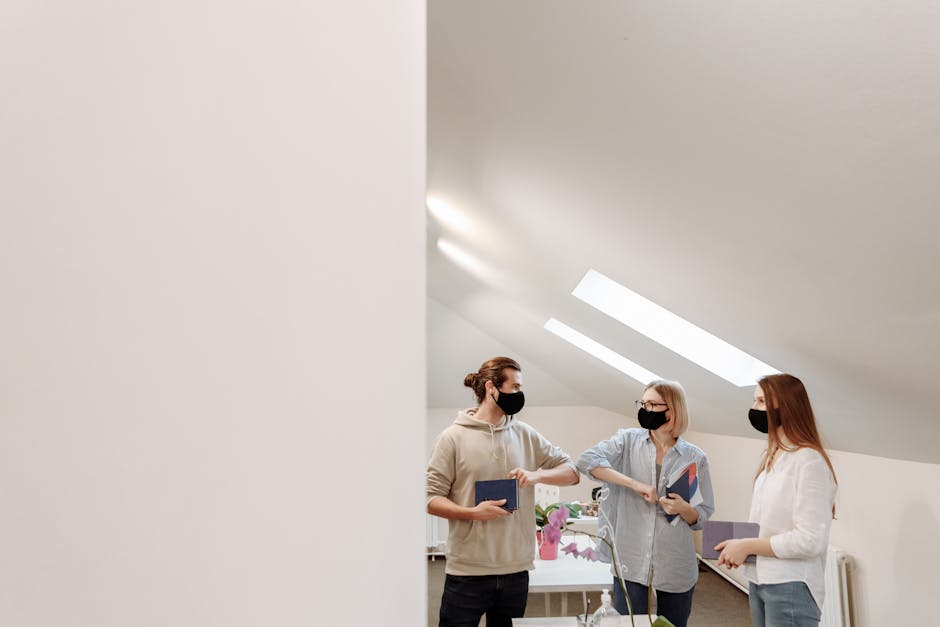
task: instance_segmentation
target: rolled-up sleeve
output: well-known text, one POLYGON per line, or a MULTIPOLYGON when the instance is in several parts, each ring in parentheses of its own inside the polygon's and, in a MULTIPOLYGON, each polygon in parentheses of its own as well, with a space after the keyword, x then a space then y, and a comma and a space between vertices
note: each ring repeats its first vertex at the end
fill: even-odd
POLYGON ((542 435, 533 431, 536 441, 537 450, 536 457, 536 467, 546 469, 552 469, 564 464, 568 466, 577 474, 577 470, 573 461, 570 456, 559 447, 553 444, 542 435))
POLYGON ((815 557, 823 554, 826 550, 829 529, 832 518, 832 509, 835 493, 835 486, 827 463, 820 457, 803 465, 798 472, 792 516, 794 527, 790 530, 770 537, 770 543, 774 553, 778 558, 786 559, 815 557))
POLYGON ((455 476, 455 451, 453 439, 441 434, 437 440, 427 467, 426 476, 426 505, 435 497, 440 496, 449 497, 455 476))
POLYGON ((703 528, 703 523, 708 520, 713 513, 715 508, 714 494, 710 478, 710 470, 708 461, 706 457, 702 457, 698 464, 696 471, 699 488, 703 501, 694 507, 698 514, 698 518, 695 524, 689 525, 692 530, 699 530, 703 528))
POLYGON ((611 468, 620 471, 622 463, 625 445, 625 431, 620 430, 612 438, 602 441, 595 446, 583 452, 577 460, 577 469, 586 476, 597 481, 589 472, 597 467, 611 468))

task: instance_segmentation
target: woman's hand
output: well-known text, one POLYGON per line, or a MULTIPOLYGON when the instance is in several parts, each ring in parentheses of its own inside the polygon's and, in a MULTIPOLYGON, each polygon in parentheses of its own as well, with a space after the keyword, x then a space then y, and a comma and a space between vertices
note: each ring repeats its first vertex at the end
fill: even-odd
POLYGON ((655 503, 658 499, 656 488, 650 485, 634 480, 632 485, 630 486, 633 491, 644 499, 647 503, 655 503))
POLYGON ((683 496, 671 492, 669 495, 660 498, 659 502, 665 512, 670 515, 680 515, 689 510, 690 506, 682 497, 683 496))
POLYGON ((721 542, 713 548, 721 552, 718 559, 718 564, 727 566, 729 568, 736 568, 743 564, 747 557, 754 553, 750 548, 748 540, 744 539, 732 539, 721 542))

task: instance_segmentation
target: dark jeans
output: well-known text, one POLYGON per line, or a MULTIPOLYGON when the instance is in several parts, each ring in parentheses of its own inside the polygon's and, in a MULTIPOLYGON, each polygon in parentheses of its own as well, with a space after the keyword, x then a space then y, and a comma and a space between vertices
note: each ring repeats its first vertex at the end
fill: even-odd
POLYGON ((524 615, 527 602, 529 578, 528 570, 515 573, 502 575, 468 576, 446 575, 445 579, 439 618, 439 627, 477 627, 481 617, 486 614, 486 627, 511 627, 512 618, 520 618, 524 615))
MULTIPOLYGON (((672 593, 658 590, 654 590, 658 615, 665 617, 677 627, 686 627, 691 610, 692 599, 694 591, 694 586, 684 593, 672 593)), ((626 581, 626 586, 634 613, 638 615, 649 613, 648 600, 649 588, 642 584, 626 581)), ((615 576, 613 586, 613 597, 615 609, 623 615, 628 615, 628 608, 619 581, 615 576)))

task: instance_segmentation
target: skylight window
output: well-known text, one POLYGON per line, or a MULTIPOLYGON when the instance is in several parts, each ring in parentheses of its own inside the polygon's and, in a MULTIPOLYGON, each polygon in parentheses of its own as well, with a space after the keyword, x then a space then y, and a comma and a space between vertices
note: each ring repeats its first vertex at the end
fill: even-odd
POLYGON ((634 362, 554 318, 550 318, 545 324, 544 328, 579 348, 645 385, 654 380, 662 378, 640 366, 634 362))
POLYGON ((576 297, 622 323, 711 372, 739 387, 754 385, 761 376, 779 373, 776 369, 598 272, 590 268, 572 293, 576 297))

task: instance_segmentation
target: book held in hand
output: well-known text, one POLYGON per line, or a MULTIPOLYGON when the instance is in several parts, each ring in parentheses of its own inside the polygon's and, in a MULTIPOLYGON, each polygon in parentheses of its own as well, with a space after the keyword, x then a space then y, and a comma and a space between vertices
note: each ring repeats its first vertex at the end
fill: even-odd
POLYGON ((500 507, 510 511, 518 509, 518 482, 514 477, 512 479, 504 479, 480 481, 475 481, 475 505, 483 502, 481 501, 506 499, 506 503, 500 507))
MULTIPOLYGON (((693 462, 686 467, 676 476, 672 480, 666 489, 665 495, 674 494, 681 496, 681 498, 693 506, 700 504, 703 500, 698 489, 697 470, 696 464, 693 462)), ((679 514, 666 514, 667 521, 673 523, 679 514)))
MULTIPOLYGON (((703 523, 702 548, 702 557, 706 559, 718 559, 720 552, 713 549, 715 546, 724 541, 732 539, 753 538, 759 537, 759 524, 748 522, 716 521, 708 520, 703 523)), ((756 563, 756 555, 750 555, 746 558, 745 563, 756 563)))

